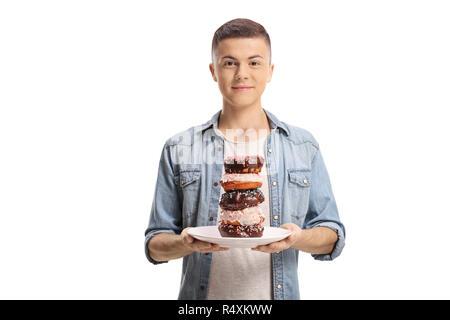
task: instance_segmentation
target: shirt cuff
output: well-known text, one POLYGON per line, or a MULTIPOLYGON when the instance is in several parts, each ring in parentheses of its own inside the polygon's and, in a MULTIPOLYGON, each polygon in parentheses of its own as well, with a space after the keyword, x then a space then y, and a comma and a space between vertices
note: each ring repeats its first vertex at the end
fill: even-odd
POLYGON ((313 226, 316 227, 327 227, 331 229, 337 233, 338 237, 338 239, 335 244, 333 251, 329 254, 312 254, 312 257, 316 260, 325 261, 329 261, 333 260, 338 257, 341 253, 345 245, 345 235, 343 229, 335 223, 331 222, 323 222, 313 226))
POLYGON ((166 230, 162 229, 164 230, 159 229, 159 230, 150 231, 145 237, 145 254, 149 262, 156 265, 157 264, 167 263, 169 261, 157 261, 151 258, 148 246, 148 244, 151 238, 158 234, 163 233, 177 234, 174 231, 169 229, 166 230))

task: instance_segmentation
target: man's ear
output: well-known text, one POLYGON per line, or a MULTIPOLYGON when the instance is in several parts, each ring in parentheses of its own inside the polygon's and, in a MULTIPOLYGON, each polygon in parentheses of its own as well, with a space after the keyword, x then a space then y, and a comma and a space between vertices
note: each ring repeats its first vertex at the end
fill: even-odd
POLYGON ((266 82, 269 83, 271 81, 273 72, 274 66, 272 63, 269 68, 269 71, 266 82))
POLYGON ((210 71, 212 75, 214 81, 217 82, 217 78, 215 74, 215 70, 213 65, 210 63, 209 66, 210 71))

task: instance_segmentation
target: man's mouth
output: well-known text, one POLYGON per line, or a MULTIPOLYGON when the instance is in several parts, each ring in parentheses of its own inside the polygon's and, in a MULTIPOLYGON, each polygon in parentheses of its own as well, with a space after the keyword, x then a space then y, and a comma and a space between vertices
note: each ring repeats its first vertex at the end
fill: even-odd
POLYGON ((243 91, 249 90, 253 88, 254 87, 248 86, 235 86, 237 87, 232 87, 234 90, 243 91))

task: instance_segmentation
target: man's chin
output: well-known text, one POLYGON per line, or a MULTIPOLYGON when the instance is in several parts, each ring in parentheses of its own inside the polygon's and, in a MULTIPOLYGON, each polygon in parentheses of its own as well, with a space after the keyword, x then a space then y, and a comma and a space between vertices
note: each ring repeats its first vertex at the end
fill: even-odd
POLYGON ((231 99, 227 101, 229 101, 229 105, 230 105, 235 108, 246 108, 256 104, 258 100, 259 99, 231 99))

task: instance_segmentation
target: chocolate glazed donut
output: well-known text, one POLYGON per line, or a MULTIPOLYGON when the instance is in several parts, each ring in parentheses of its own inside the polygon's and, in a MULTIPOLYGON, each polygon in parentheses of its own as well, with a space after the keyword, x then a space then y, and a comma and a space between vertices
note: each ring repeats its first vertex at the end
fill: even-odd
POLYGON ((239 226, 230 224, 226 224, 222 222, 219 226, 219 231, 222 237, 261 237, 263 233, 264 229, 264 228, 261 224, 261 223, 253 225, 245 226, 239 226))
POLYGON ((260 189, 250 189, 248 190, 235 190, 223 193, 221 197, 220 203, 220 207, 225 210, 241 210, 250 207, 256 206, 264 201, 264 196, 260 189))
POLYGON ((258 173, 260 172, 264 162, 264 158, 258 156, 239 156, 229 157, 224 160, 224 167, 226 173, 258 173))

